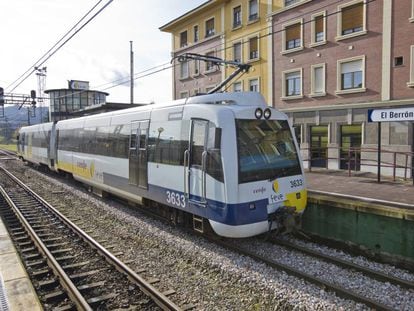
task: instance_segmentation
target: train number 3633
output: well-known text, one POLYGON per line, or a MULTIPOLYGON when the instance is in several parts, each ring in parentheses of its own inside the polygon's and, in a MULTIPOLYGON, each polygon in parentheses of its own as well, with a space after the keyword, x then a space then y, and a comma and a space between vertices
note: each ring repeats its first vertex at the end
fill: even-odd
POLYGON ((172 191, 166 191, 167 199, 166 197, 166 202, 175 206, 185 208, 185 196, 182 194, 177 193, 172 191))
POLYGON ((303 180, 299 179, 294 179, 296 180, 291 180, 290 183, 291 188, 294 188, 303 186, 303 180))

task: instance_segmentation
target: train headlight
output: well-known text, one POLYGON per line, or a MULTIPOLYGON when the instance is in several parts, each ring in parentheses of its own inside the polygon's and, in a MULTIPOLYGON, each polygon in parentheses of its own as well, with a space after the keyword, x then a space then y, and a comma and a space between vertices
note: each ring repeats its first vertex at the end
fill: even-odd
POLYGON ((265 119, 269 119, 271 116, 271 110, 268 108, 267 107, 264 111, 264 115, 265 119))
POLYGON ((255 116, 258 120, 259 119, 262 117, 263 113, 262 109, 261 108, 257 108, 255 111, 255 116))

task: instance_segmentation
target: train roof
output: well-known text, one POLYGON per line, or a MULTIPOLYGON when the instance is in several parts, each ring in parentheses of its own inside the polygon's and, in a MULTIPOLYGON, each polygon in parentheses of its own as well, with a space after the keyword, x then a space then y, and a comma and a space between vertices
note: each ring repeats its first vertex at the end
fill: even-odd
POLYGON ((218 93, 195 96, 177 100, 162 103, 158 103, 137 107, 109 112, 88 116, 66 120, 58 121, 58 128, 66 127, 70 128, 83 122, 87 123, 90 126, 98 126, 109 125, 111 117, 121 117, 129 114, 150 112, 154 110, 172 107, 178 107, 202 105, 211 105, 211 107, 231 107, 234 109, 250 107, 257 107, 266 108, 267 105, 262 95, 257 92, 230 92, 228 93, 218 93))

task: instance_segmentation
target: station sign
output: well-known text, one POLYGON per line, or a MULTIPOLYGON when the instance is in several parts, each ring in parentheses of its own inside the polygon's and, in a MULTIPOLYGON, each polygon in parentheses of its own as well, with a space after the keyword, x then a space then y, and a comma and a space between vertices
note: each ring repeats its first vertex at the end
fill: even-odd
POLYGON ((390 122, 397 121, 395 122, 404 121, 414 121, 414 107, 406 107, 406 108, 384 109, 369 109, 368 112, 368 122, 390 122))
POLYGON ((89 90, 89 83, 88 81, 70 80, 69 83, 69 89, 78 90, 89 90))

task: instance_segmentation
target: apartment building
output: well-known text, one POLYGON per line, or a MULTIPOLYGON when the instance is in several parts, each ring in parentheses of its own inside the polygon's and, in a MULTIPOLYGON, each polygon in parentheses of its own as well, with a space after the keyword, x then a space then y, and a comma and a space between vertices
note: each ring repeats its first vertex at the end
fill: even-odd
MULTIPOLYGON (((159 30, 172 33, 172 56, 176 57, 186 52, 219 57, 223 59, 251 64, 251 68, 248 72, 236 78, 226 87, 225 91, 253 91, 262 92, 269 104, 272 102, 272 76, 270 35, 269 30, 271 26, 270 13, 283 6, 284 1, 258 0, 210 0, 161 27, 159 30)), ((210 64, 191 60, 187 62, 174 62, 173 77, 173 98, 179 98, 207 92, 231 74, 235 69, 231 67, 219 68, 210 64)))
MULTIPOLYGON (((300 145, 305 167, 324 167, 334 169, 352 169, 375 172, 376 149, 378 142, 378 123, 367 123, 368 109, 403 107, 414 106, 414 35, 414 0, 358 0, 342 1, 318 0, 293 1, 283 8, 272 13, 272 25, 274 34, 272 38, 273 68, 273 105, 288 114, 294 126, 300 145), (355 160, 348 162, 350 148, 362 148, 362 152, 352 156, 355 160)), ((413 142, 414 131, 412 122, 391 122, 382 124, 381 143, 383 149, 399 153, 383 152, 382 159, 391 166, 395 163, 401 165, 411 165, 412 157, 400 154, 414 151, 413 142)), ((403 175, 410 172, 400 169, 396 173, 403 175)), ((392 168, 382 170, 391 174, 392 168)))

